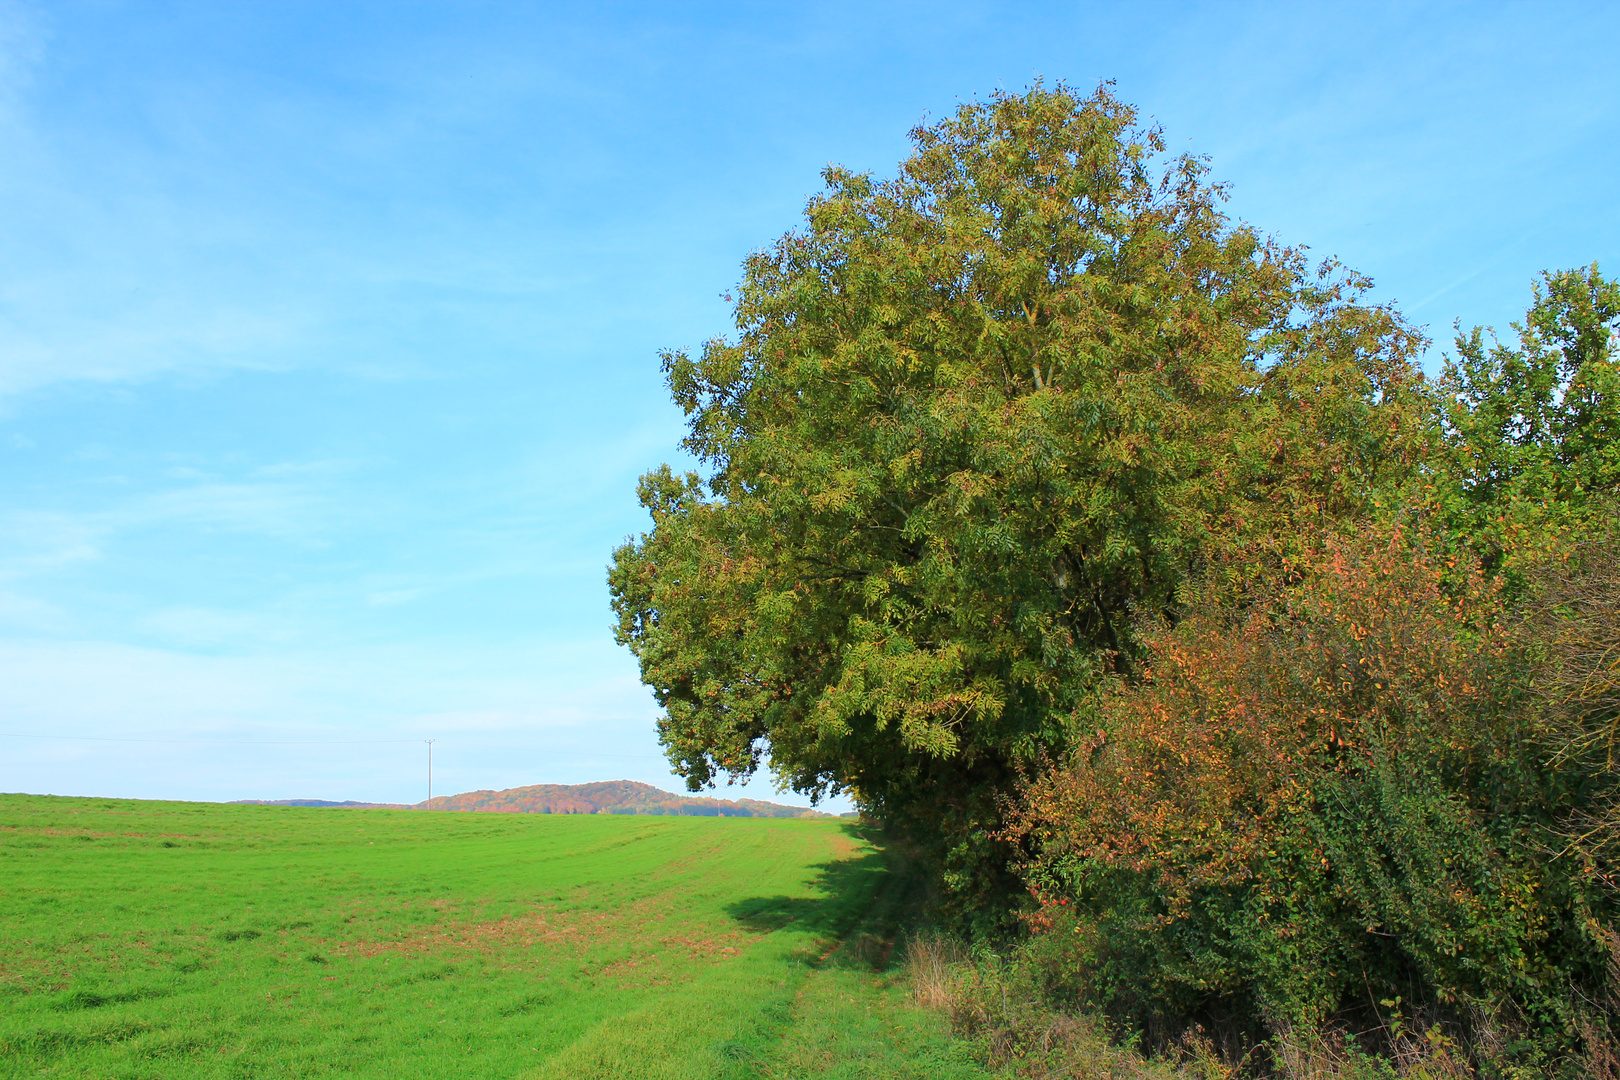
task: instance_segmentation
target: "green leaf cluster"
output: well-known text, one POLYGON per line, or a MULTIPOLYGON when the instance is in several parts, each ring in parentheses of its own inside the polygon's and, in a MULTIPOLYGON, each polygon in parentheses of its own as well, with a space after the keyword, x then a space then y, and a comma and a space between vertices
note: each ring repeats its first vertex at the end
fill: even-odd
POLYGON ((1592 525, 1593 496, 1620 491, 1620 282, 1605 279, 1595 264, 1587 268, 1544 274, 1523 321, 1513 323, 1517 345, 1505 344, 1481 328, 1456 334, 1456 355, 1448 357, 1437 389, 1437 413, 1445 436, 1444 499, 1453 531, 1481 552, 1493 567, 1511 562, 1514 551, 1524 558, 1541 558, 1547 539, 1592 525))

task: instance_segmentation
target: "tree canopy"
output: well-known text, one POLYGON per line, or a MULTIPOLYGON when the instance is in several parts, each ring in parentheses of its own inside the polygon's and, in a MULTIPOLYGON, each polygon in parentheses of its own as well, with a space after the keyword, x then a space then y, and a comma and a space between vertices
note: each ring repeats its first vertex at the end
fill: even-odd
POLYGON ((736 335, 663 358, 672 394, 689 418, 687 446, 705 473, 650 472, 639 487, 654 527, 616 552, 609 578, 620 631, 665 711, 659 733, 673 763, 693 788, 769 766, 794 789, 816 795, 845 791, 898 827, 937 846, 962 887, 1000 814, 994 800, 1027 765, 1065 749, 1086 726, 1098 688, 1136 656, 1132 618, 1172 607, 1178 586, 1222 549, 1253 543, 1284 545, 1308 523, 1359 515, 1411 481, 1429 439, 1414 356, 1424 339, 1392 310, 1363 301, 1367 280, 1229 220, 1199 158, 1165 155, 1163 139, 1105 87, 1089 96, 1042 87, 973 104, 912 133, 914 152, 887 181, 831 167, 800 228, 748 259, 735 304, 736 335))

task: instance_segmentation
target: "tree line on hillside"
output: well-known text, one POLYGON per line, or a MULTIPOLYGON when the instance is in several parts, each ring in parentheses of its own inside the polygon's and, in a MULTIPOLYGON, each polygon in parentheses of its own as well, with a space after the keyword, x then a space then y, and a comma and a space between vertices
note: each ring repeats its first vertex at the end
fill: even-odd
POLYGON ((912 133, 915 151, 887 181, 831 167, 800 228, 748 258, 735 299, 736 334, 663 359, 702 473, 655 469, 638 490, 654 527, 616 551, 609 579, 620 632, 662 707, 662 744, 692 789, 768 766, 800 793, 851 795, 933 868, 941 916, 984 942, 1014 942, 1046 997, 1164 1043, 1202 1024, 1242 1053, 1260 1042, 1360 1034, 1391 1059, 1490 1075, 1619 1075, 1620 571, 1615 495, 1620 476, 1620 285, 1591 268, 1545 273, 1510 340, 1462 329, 1436 380, 1418 367, 1427 339, 1392 306, 1370 301, 1368 278, 1230 220, 1200 158, 1167 155, 1163 139, 1105 87, 1090 96, 1040 86, 971 105, 912 133))

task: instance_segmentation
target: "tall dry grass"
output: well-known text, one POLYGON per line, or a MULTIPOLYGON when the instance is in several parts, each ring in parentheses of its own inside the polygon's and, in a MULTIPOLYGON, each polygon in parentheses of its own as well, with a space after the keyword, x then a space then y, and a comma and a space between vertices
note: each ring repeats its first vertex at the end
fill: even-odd
POLYGON ((945 935, 925 934, 911 939, 905 952, 905 967, 916 1003, 946 1014, 957 1032, 972 1041, 985 1064, 1031 1080, 1082 1078, 1089 1080, 1235 1080, 1239 1069, 1221 1060, 1209 1040, 1196 1033, 1168 1053, 1148 1057, 1132 1046, 1111 1039, 1105 1023, 1098 1018, 1072 1015, 1045 1005, 1037 988, 1015 971, 993 957, 974 958, 957 942, 945 935))
MULTIPOLYGON (((1480 1076, 1467 1061, 1492 1059, 1492 1046, 1512 1037, 1510 1019, 1477 1015, 1470 1021, 1467 1045, 1425 1009, 1385 1010, 1371 1030, 1353 1031, 1343 1026, 1304 1030, 1284 1029, 1240 1055, 1221 1051, 1211 1037, 1196 1026, 1171 1045, 1147 1054, 1132 1037, 1119 1038, 1102 1017, 1066 1013, 1043 1002, 1037 980, 1014 960, 972 953, 949 936, 929 933, 912 938, 904 950, 904 968, 917 1004, 947 1015, 957 1033, 971 1042, 986 1065, 1029 1080, 1432 1080, 1475 1080, 1480 1076), (1383 1048, 1376 1055, 1363 1048, 1370 1044, 1383 1048)), ((1605 1041, 1594 1038, 1584 1074, 1592 1080, 1620 1080, 1620 1064, 1605 1041)), ((1533 1080, 1538 1073, 1508 1073, 1517 1080, 1533 1080)))
POLYGON ((933 1010, 950 1013, 957 999, 957 982, 968 962, 968 954, 953 939, 937 934, 925 934, 913 938, 906 944, 905 967, 912 989, 914 1000, 920 1005, 933 1010))

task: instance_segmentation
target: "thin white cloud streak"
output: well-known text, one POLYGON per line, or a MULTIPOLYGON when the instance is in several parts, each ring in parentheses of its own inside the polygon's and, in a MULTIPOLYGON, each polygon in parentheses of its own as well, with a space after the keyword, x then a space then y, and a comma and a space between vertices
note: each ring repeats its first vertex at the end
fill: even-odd
POLYGON ((330 486, 276 480, 261 482, 208 482, 129 496, 101 509, 85 511, 18 509, 0 516, 0 535, 6 550, 0 556, 0 580, 19 580, 74 564, 99 560, 110 543, 131 531, 179 526, 253 534, 313 545, 344 516, 360 513, 351 500, 342 500, 330 486))
MULTIPOLYGON (((119 568, 129 570, 133 547, 154 545, 231 560, 240 575, 254 568, 254 544, 267 541, 279 552, 321 554, 367 518, 368 501, 342 489, 353 462, 304 462, 269 466, 236 481, 213 479, 151 489, 131 482, 111 483, 91 509, 17 508, 0 515, 0 633, 28 632, 56 636, 106 633, 108 618, 117 619, 138 638, 197 648, 256 648, 271 644, 294 645, 332 636, 320 629, 331 622, 332 602, 364 585, 322 591, 306 582, 293 582, 247 608, 229 610, 219 605, 134 595, 116 579, 119 568), (64 604, 64 586, 71 582, 76 603, 64 604)), ((147 568, 147 573, 172 574, 174 555, 147 568)), ((275 571, 266 563, 259 573, 275 571)))
MULTIPOLYGON (((436 739, 442 792, 626 776, 680 791, 657 746, 652 723, 657 711, 625 655, 604 642, 543 642, 472 649, 445 642, 252 657, 211 657, 104 642, 0 641, 0 685, 7 686, 6 734, 67 738, 0 739, 0 791, 217 799, 311 797, 412 801, 421 798, 416 748, 355 741, 436 739), (152 742, 98 742, 94 739, 159 740, 152 742)), ((717 791, 722 797, 755 796, 805 804, 803 797, 777 794, 768 776, 746 786, 717 791)))
POLYGON ((4 543, 4 553, 0 555, 0 581, 16 581, 55 571, 67 566, 99 559, 101 554, 99 543, 105 534, 105 529, 96 527, 95 518, 101 515, 79 515, 37 510, 14 510, 0 517, 0 538, 4 543))
POLYGON ((1480 266, 1469 272, 1458 277, 1415 303, 1404 306, 1405 312, 1409 314, 1421 311, 1434 302, 1482 275, 1502 260, 1498 259, 1488 264, 1480 266))
POLYGON ((61 634, 70 631, 75 621, 71 611, 58 604, 32 596, 0 590, 0 625, 24 632, 51 635, 61 634))
MULTIPOLYGON (((658 263, 658 248, 699 247, 716 224, 672 213, 647 221, 649 191, 585 224, 566 208, 627 168, 626 143, 573 137, 601 115, 636 112, 634 88, 624 87, 616 109, 592 66, 553 45, 549 58, 479 37, 352 50, 310 86, 260 71, 221 71, 199 63, 127 86, 129 101, 61 116, 14 109, 15 128, 0 145, 0 226, 11 235, 15 269, 0 271, 0 399, 74 381, 139 382, 186 372, 320 368, 381 378, 430 374, 443 360, 444 340, 400 331, 398 316, 488 327, 484 339, 460 341, 461 351, 531 350, 535 341, 600 348, 597 331, 574 318, 594 295, 613 294, 669 270, 658 263), (493 156, 488 168, 468 172, 452 163, 493 156), (497 135, 515 124, 526 130, 522 141, 497 135), (333 94, 331 81, 365 92, 333 94)), ((640 289, 618 325, 658 318, 658 306, 640 289)), ((600 54, 616 51, 624 32, 592 27, 583 35, 600 54)), ((29 81, 19 80, 17 94, 26 103, 29 81)))
MULTIPOLYGON (((659 433, 637 430, 619 443, 599 448, 560 447, 469 482, 462 475, 428 479, 388 474, 389 461, 346 459, 277 462, 221 477, 209 467, 171 466, 156 477, 109 477, 71 496, 89 509, 21 507, 0 515, 0 581, 9 587, 11 601, 0 605, 0 629, 100 636, 117 624, 139 641, 196 649, 250 650, 341 642, 365 623, 365 634, 390 633, 383 611, 454 599, 505 580, 529 590, 600 583, 619 530, 603 531, 603 510, 594 504, 603 489, 629 490, 637 467, 655 459, 669 441, 659 433), (117 577, 154 547, 205 554, 216 571, 252 581, 231 603, 209 602, 206 592, 188 588, 189 598, 131 595, 112 604, 107 589, 123 593, 117 577), (422 558, 410 549, 411 537, 424 530, 461 553, 460 558, 422 558), (56 602, 69 581, 80 591, 79 603, 68 609, 56 602), (582 546, 581 534, 601 537, 582 546), (397 486, 415 483, 409 495, 397 486)), ((590 627, 605 636, 606 596, 590 627)))
POLYGON ((18 98, 32 82, 36 71, 44 59, 47 36, 37 14, 31 7, 16 0, 0 0, 0 123, 9 120, 18 105, 18 98))
POLYGON ((609 643, 533 641, 504 647, 468 646, 453 640, 306 652, 282 650, 262 655, 214 656, 109 642, 0 639, 0 685, 6 685, 8 724, 41 723, 49 734, 101 735, 260 730, 319 732, 349 731, 417 733, 423 717, 477 716, 476 727, 487 730, 492 713, 510 717, 513 731, 582 724, 604 716, 646 716, 652 705, 624 656, 609 643))
MULTIPOLYGON (((101 381, 136 382, 162 374, 197 370, 276 370, 286 365, 278 360, 309 340, 294 320, 258 312, 225 310, 225 305, 153 299, 141 295, 97 296, 87 305, 91 310, 76 310, 6 287, 7 307, 30 310, 29 325, 0 321, 0 397, 11 397, 63 381, 101 381)), ((52 279, 45 274, 33 284, 37 290, 52 285, 65 291, 83 289, 82 279, 65 273, 52 279)), ((169 286, 184 291, 184 284, 170 281, 169 286)))

